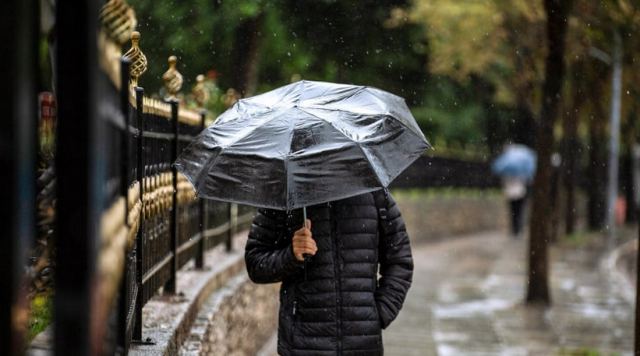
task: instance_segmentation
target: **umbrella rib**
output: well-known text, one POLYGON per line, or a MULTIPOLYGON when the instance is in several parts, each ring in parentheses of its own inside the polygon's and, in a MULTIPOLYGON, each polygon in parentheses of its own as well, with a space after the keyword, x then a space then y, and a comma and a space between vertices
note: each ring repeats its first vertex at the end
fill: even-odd
POLYGON ((203 168, 197 177, 197 181, 196 193, 201 190, 200 189, 201 185, 203 184, 210 169, 216 164, 223 152, 223 148, 221 146, 219 152, 215 157, 211 158, 208 159, 205 165, 203 165, 203 168), (205 178, 204 180, 201 178, 205 178))
POLYGON ((373 168, 373 166, 371 160, 369 156, 360 145, 357 141, 356 144, 356 145, 360 150, 369 164, 369 169, 372 171, 375 178, 377 180, 381 187, 386 188, 386 185, 383 184, 379 176, 373 168))
POLYGON ((259 128, 264 125, 267 124, 276 119, 280 117, 279 116, 275 116, 261 123, 250 130, 245 134, 239 137, 230 143, 226 145, 220 145, 218 146, 224 149, 224 148, 228 148, 233 145, 237 143, 243 139, 247 137, 253 133, 259 128))
MULTIPOLYGON (((410 110, 407 104, 405 99, 392 93, 381 91, 383 92, 396 98, 404 103, 410 114, 411 114, 410 110)), ((418 138, 421 134, 423 136, 425 135, 421 131, 417 132, 413 128, 406 125, 403 120, 397 119, 402 125, 406 127, 410 130, 417 134, 418 138)), ((371 91, 369 91, 370 94, 379 100, 386 102, 386 100, 385 99, 380 97, 378 93, 371 91)), ((380 91, 382 90, 377 88, 371 88, 380 91)), ((426 140, 426 137, 423 138, 426 140)))
MULTIPOLYGON (((306 108, 319 110, 330 111, 338 111, 351 114, 355 112, 347 110, 335 108, 328 109, 317 106, 308 106, 304 107, 299 107, 297 108, 311 115, 319 118, 324 121, 330 122, 326 120, 305 110, 306 108)), ((357 113, 361 115, 377 116, 381 116, 381 115, 392 118, 399 123, 404 127, 413 133, 419 138, 422 139, 419 134, 416 133, 412 128, 408 126, 401 120, 397 119, 393 116, 387 113, 383 114, 369 114, 357 113)), ((427 144, 428 148, 434 148, 428 141, 425 136, 424 140, 428 143, 427 144)))
MULTIPOLYGON (((290 203, 288 198, 288 194, 291 183, 291 175, 289 169, 289 160, 291 152, 290 153, 290 149, 284 156, 283 162, 286 176, 284 193, 286 197, 284 197, 287 209, 289 212, 290 203)), ((294 131, 293 126, 294 128, 294 120, 290 120, 289 125, 290 125, 289 136, 290 134, 288 147, 290 147, 293 140, 294 131)))
MULTIPOLYGON (((303 109, 305 108, 297 108, 300 110, 310 115, 318 118, 326 122, 342 135, 348 139, 353 141, 356 145, 363 153, 363 154, 368 161, 371 167, 372 167, 370 158, 361 146, 359 142, 353 140, 343 132, 335 126, 334 127, 333 123, 303 109)), ((423 138, 416 134, 415 131, 403 124, 400 120, 396 120, 409 132, 413 135, 419 139, 423 139, 423 138)), ((375 177, 381 185, 381 186, 386 187, 380 180, 379 176, 374 172, 375 177)), ((424 138, 424 141, 427 145, 426 149, 432 148, 431 144, 424 138)), ((400 172, 407 168, 411 163, 406 164, 400 172)), ((388 181, 390 182, 397 177, 397 175, 388 181)), ((345 110, 335 109, 339 111, 346 112, 345 110)), ((385 115, 387 117, 393 118, 393 116, 385 115)), ((328 109, 322 109, 325 110, 330 110, 328 109)))
MULTIPOLYGON (((356 90, 355 90, 350 94, 346 97, 342 98, 340 98, 340 101, 343 101, 352 97, 368 88, 367 86, 358 86, 356 90)), ((321 97, 327 92, 330 90, 328 89, 327 88, 324 92, 313 98, 321 97)), ((309 106, 312 107, 314 106, 309 106)), ((326 109, 329 110, 331 109, 326 109)))
POLYGON ((369 164, 369 168, 373 173, 374 176, 378 182, 382 187, 387 187, 381 182, 380 178, 373 168, 370 157, 368 155, 361 146, 359 142, 354 140, 343 132, 340 129, 333 125, 333 123, 313 114, 299 108, 298 109, 310 115, 318 118, 323 121, 327 123, 343 136, 355 144, 355 145, 362 153, 365 158, 369 164))
MULTIPOLYGON (((282 95, 276 102, 269 106, 266 107, 270 108, 274 108, 278 106, 278 104, 279 104, 284 100, 285 96, 286 95, 282 95)), ((304 81, 300 81, 299 84, 296 85, 296 88, 292 89, 292 91, 296 90, 300 85, 304 85, 301 83, 304 81)), ((299 98, 298 99, 297 97, 296 102, 299 102, 299 98)))
POLYGON ((210 170, 217 162, 222 154, 223 154, 223 150, 237 143, 241 140, 247 137, 253 133, 257 129, 261 126, 272 121, 279 116, 275 116, 272 118, 267 120, 260 125, 255 127, 248 132, 244 135, 236 139, 232 142, 226 145, 218 144, 217 145, 220 149, 220 151, 215 157, 209 158, 198 176, 196 180, 198 182, 198 186, 196 187, 196 191, 200 191, 200 187, 203 182, 202 177, 206 176, 210 170))
POLYGON ((299 95, 297 99, 296 98, 296 103, 299 103, 300 101, 300 96, 301 94, 304 90, 306 83, 306 81, 305 80, 301 80, 300 82, 299 80, 299 84, 296 88, 298 91, 298 95, 299 95))

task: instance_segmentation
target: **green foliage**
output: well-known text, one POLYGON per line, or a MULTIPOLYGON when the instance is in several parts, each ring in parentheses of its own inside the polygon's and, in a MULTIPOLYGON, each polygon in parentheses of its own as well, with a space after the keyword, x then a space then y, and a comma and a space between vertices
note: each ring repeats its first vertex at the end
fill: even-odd
POLYGON ((34 337, 44 330, 52 321, 53 317, 53 298, 51 294, 47 293, 43 294, 39 294, 34 296, 31 302, 31 312, 29 322, 29 329, 27 335, 27 341, 31 341, 34 337))
POLYGON ((140 84, 150 93, 158 92, 163 84, 161 77, 168 67, 167 60, 170 55, 176 55, 178 59, 178 70, 183 74, 185 81, 183 92, 190 89, 194 83, 196 75, 214 68, 214 61, 216 57, 215 44, 220 36, 212 25, 212 20, 221 19, 220 15, 216 16, 218 10, 212 1, 207 0, 175 1, 164 1, 130 0, 130 4, 135 9, 138 20, 138 29, 141 33, 141 40, 140 45, 148 60, 148 71, 140 78, 140 84))
POLYGON ((300 73, 304 78, 322 80, 371 85, 393 92, 406 98, 410 105, 416 105, 421 99, 427 78, 426 65, 427 56, 426 48, 420 27, 401 18, 397 21, 392 23, 388 21, 393 10, 398 6, 407 5, 405 1, 341 1, 289 0, 285 2, 288 16, 282 18, 292 35, 303 42, 307 51, 312 55, 304 73, 300 73))
POLYGON ((465 148, 469 146, 480 146, 486 138, 483 124, 486 118, 481 102, 472 96, 469 90, 446 78, 436 77, 430 82, 422 105, 413 109, 413 113, 418 123, 424 132, 436 132, 440 134, 434 138, 434 146, 438 148, 447 147, 454 147, 465 148))
POLYGON ((495 188, 488 189, 466 188, 456 188, 444 187, 442 188, 423 188, 393 189, 391 192, 394 197, 408 201, 415 201, 445 199, 453 199, 461 197, 478 199, 497 198, 502 198, 502 190, 495 188))
POLYGON ((558 356, 611 356, 615 356, 620 355, 617 353, 603 353, 597 349, 589 348, 569 349, 563 348, 558 352, 558 356))
POLYGON ((413 0, 411 20, 425 27, 425 35, 429 40, 432 58, 430 68, 434 73, 447 75, 463 83, 467 81, 473 76, 482 76, 496 87, 496 100, 500 102, 513 103, 516 99, 513 89, 521 89, 539 79, 541 72, 535 62, 541 62, 543 54, 537 35, 543 27, 544 21, 542 2, 522 0, 507 1, 503 0, 478 1, 474 0, 446 1, 413 0))
POLYGON ((411 3, 407 0, 326 1, 308 0, 233 0, 152 1, 148 0, 129 0, 136 11, 142 36, 141 46, 149 61, 149 70, 140 80, 150 95, 160 90, 168 56, 174 54, 179 58, 178 68, 186 79, 182 92, 188 94, 198 73, 209 74, 212 101, 207 107, 217 115, 225 108, 220 100, 225 91, 233 85, 234 54, 239 26, 245 20, 261 15, 262 21, 258 30, 259 50, 257 64, 258 92, 266 91, 298 79, 322 80, 375 86, 405 97, 419 124, 438 152, 495 152, 511 132, 511 121, 518 119, 508 105, 498 104, 495 99, 496 90, 502 90, 496 77, 506 78, 512 71, 512 62, 490 51, 504 36, 502 20, 481 25, 499 34, 490 38, 483 37, 466 46, 463 42, 473 36, 473 25, 491 17, 491 6, 476 4, 469 9, 451 2, 439 3, 442 19, 427 16, 434 24, 417 21, 415 17, 426 11, 421 2, 411 3), (457 58, 451 71, 444 68, 449 55, 457 58), (474 46, 483 49, 482 55, 473 51, 474 46), (439 74, 429 75, 429 61, 434 72, 439 74), (474 20, 467 24, 455 23, 468 19, 474 20), (456 11, 450 14, 447 5, 456 11), (462 33, 455 29, 467 29, 462 33))
POLYGON ((562 245, 572 248, 578 248, 585 247, 591 244, 597 238, 601 237, 601 234, 592 232, 586 232, 580 231, 582 232, 576 232, 572 234, 563 236, 561 240, 562 245))

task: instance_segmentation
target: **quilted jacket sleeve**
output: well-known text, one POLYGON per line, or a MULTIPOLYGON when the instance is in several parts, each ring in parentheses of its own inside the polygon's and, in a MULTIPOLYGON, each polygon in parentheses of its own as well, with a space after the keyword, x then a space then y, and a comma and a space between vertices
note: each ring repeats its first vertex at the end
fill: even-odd
POLYGON ((291 275, 301 270, 303 264, 296 259, 291 248, 291 237, 287 236, 286 221, 286 212, 268 209, 258 209, 258 212, 253 221, 245 248, 245 260, 248 273, 251 280, 256 283, 270 283, 279 282, 291 275))
POLYGON ((380 276, 375 296, 382 328, 386 328, 398 315, 412 282, 413 264, 410 242, 400 210, 391 196, 387 194, 386 219, 381 218, 379 248, 380 276))

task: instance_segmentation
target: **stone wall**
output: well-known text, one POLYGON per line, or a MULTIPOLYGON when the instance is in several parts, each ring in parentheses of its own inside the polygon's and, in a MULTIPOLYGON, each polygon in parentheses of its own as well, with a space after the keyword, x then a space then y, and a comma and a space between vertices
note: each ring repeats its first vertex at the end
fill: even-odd
POLYGON ((405 190, 399 189, 391 192, 397 202, 403 215, 408 231, 413 242, 435 241, 444 238, 484 231, 499 230, 507 232, 508 215, 507 204, 499 190, 433 189, 428 190, 418 189, 405 190))
POLYGON ((187 340, 182 346, 179 354, 184 356, 207 355, 255 355, 273 334, 277 327, 278 299, 278 284, 263 285, 256 285, 249 280, 247 275, 243 272, 229 281, 226 286, 213 294, 203 305, 197 316, 187 340))
POLYGON ((156 295, 143 307, 143 340, 149 339, 149 344, 133 344, 129 352, 129 356, 174 356, 179 354, 188 355, 251 355, 267 341, 275 329, 278 298, 278 285, 254 285, 248 278, 244 262, 244 247, 248 231, 244 230, 234 237, 232 251, 226 251, 223 245, 208 251, 205 256, 205 265, 203 269, 195 269, 191 261, 178 272, 178 295, 156 295))

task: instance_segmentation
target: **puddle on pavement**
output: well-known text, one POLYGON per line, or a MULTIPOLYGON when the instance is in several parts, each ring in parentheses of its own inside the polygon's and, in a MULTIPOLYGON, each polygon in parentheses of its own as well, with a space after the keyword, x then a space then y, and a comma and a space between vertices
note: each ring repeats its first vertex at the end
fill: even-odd
POLYGON ((472 317, 475 315, 488 315, 500 310, 504 310, 514 306, 514 302, 510 300, 496 299, 484 299, 450 305, 436 305, 432 307, 432 309, 434 316, 441 319, 448 318, 467 318, 472 317))

